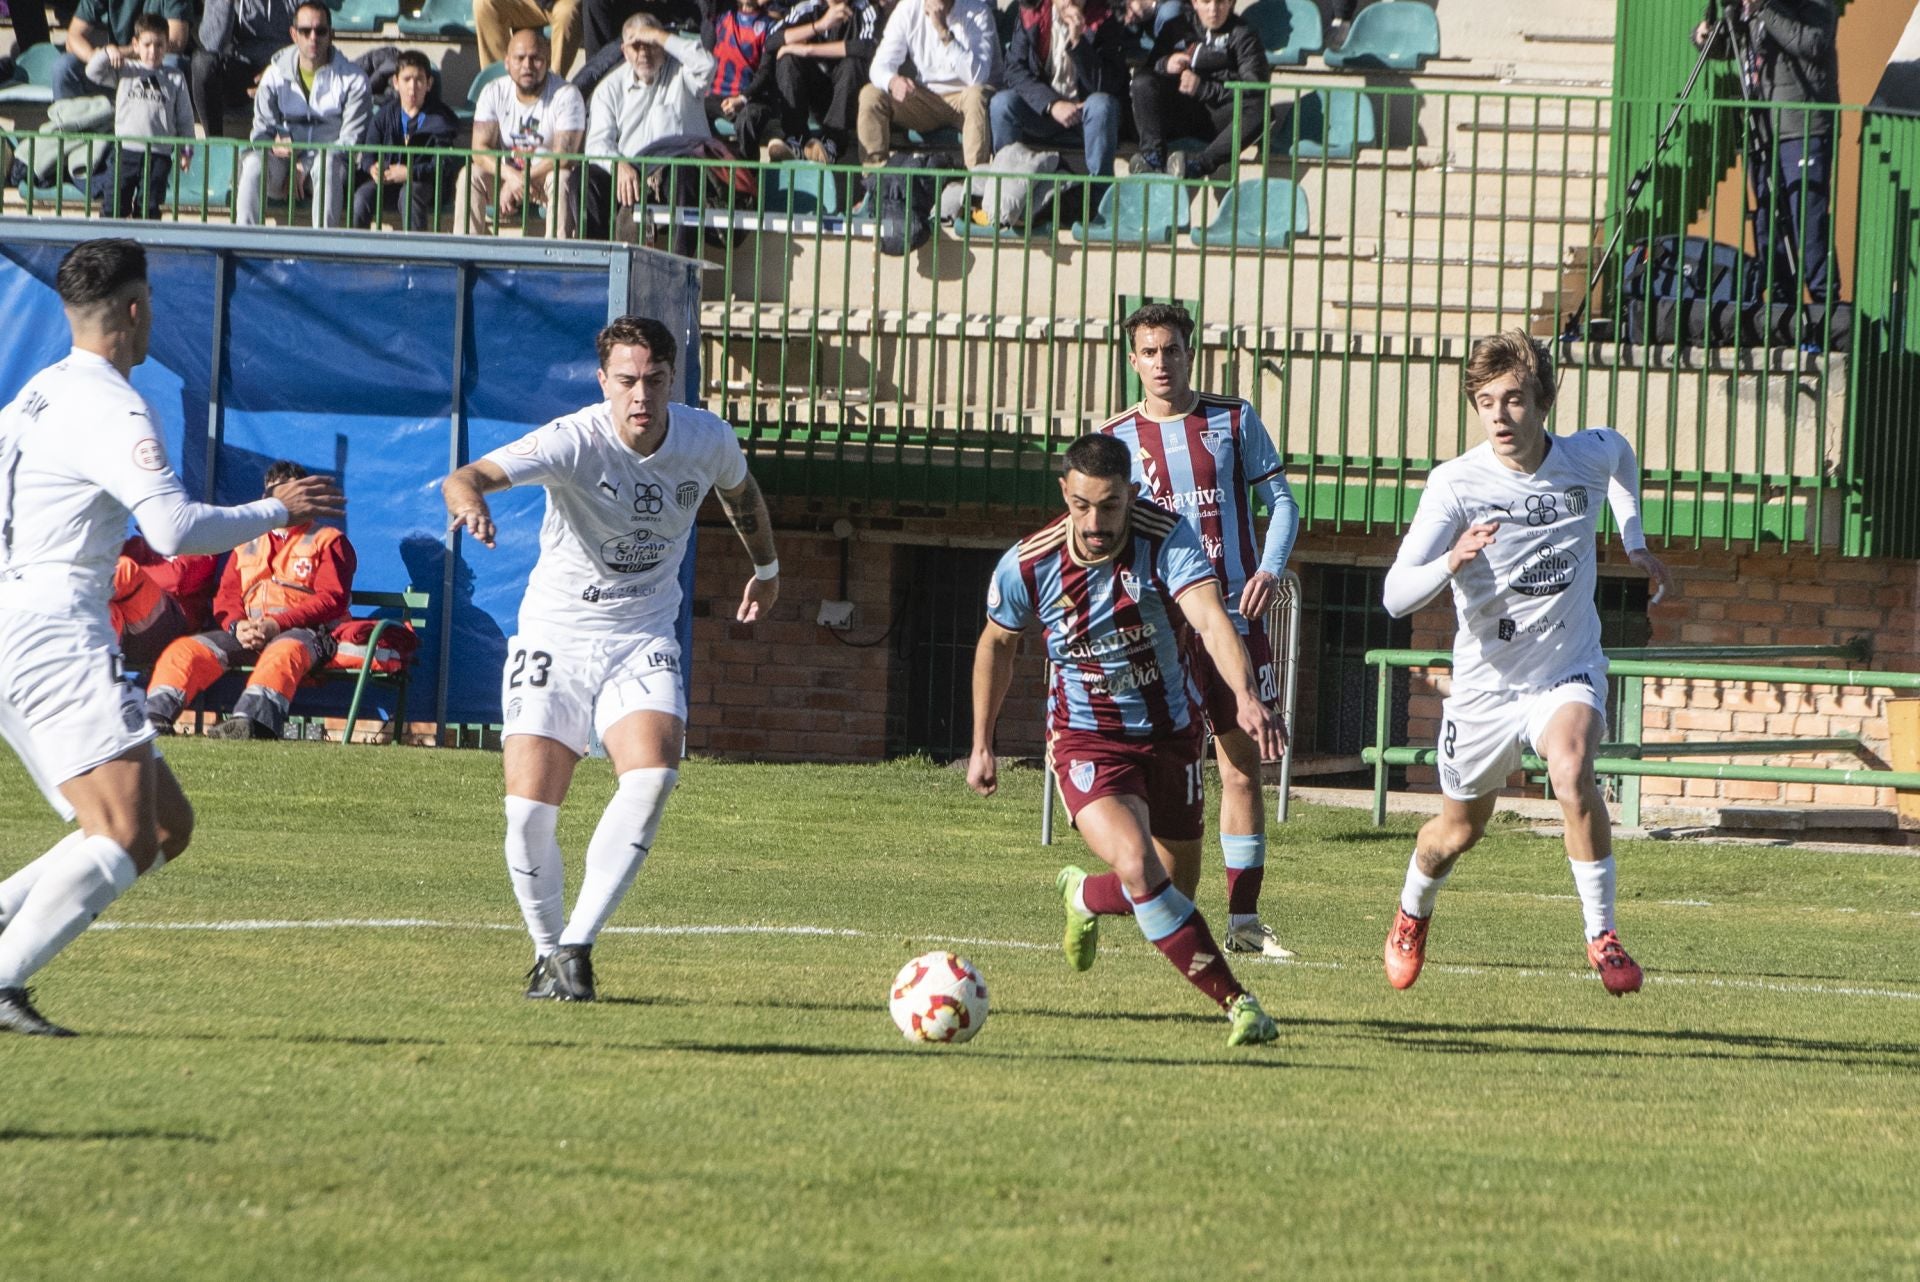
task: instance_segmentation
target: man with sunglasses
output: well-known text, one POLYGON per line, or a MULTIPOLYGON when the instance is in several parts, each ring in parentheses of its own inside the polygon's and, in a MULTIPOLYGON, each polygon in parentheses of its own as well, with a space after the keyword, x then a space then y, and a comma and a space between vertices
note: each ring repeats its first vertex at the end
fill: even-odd
POLYGON ((249 149, 241 160, 236 201, 236 222, 243 225, 259 224, 270 200, 288 222, 294 198, 311 197, 313 226, 345 226, 346 197, 350 189, 350 145, 364 141, 371 115, 371 88, 364 73, 333 46, 330 10, 318 0, 305 0, 295 11, 291 46, 274 55, 255 94, 252 140, 274 144, 269 150, 249 149), (295 150, 295 144, 341 144, 326 150, 295 150))

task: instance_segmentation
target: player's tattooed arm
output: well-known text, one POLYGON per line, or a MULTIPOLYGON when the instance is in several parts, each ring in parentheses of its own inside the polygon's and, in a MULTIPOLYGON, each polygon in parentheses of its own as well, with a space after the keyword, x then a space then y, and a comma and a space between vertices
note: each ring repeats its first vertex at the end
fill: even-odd
POLYGON ((485 495, 509 488, 511 482, 497 464, 481 458, 457 470, 444 479, 441 487, 449 518, 448 532, 461 529, 490 549, 494 546, 495 529, 485 495))
POLYGON ((737 621, 751 623, 765 616, 771 609, 778 595, 778 560, 773 538, 771 520, 764 497, 752 475, 748 473, 739 485, 730 489, 716 489, 716 495, 756 567, 754 575, 748 581, 736 614, 737 621))

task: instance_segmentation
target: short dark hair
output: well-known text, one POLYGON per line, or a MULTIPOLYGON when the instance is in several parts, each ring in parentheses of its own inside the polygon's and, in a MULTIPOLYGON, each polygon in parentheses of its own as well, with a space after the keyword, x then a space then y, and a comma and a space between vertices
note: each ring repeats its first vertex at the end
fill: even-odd
POLYGON ((325 16, 327 20, 327 26, 330 30, 332 25, 333 10, 322 0, 302 0, 295 8, 295 25, 298 25, 298 14, 302 11, 311 9, 325 16))
POLYGON ((1077 472, 1093 479, 1109 480, 1113 479, 1130 480, 1132 475, 1132 459, 1126 444, 1116 437, 1100 433, 1091 433, 1076 440, 1063 455, 1062 474, 1077 472))
POLYGON ((1468 400, 1473 401, 1480 389, 1509 374, 1517 375, 1523 385, 1529 381, 1533 382, 1537 400, 1542 409, 1551 408, 1555 398, 1555 380, 1553 356, 1547 345, 1518 328, 1479 340, 1474 344, 1465 363, 1463 375, 1463 391, 1468 400))
POLYGON ((1136 309, 1122 323, 1128 342, 1128 349, 1132 349, 1136 331, 1141 328, 1164 328, 1173 330, 1181 335, 1184 345, 1191 350, 1193 344, 1194 322, 1189 312, 1182 305, 1167 303, 1148 303, 1136 309))
POLYGON ((112 299, 129 285, 147 280, 146 252, 137 242, 126 238, 102 238, 82 242, 69 251, 61 261, 56 277, 56 288, 65 306, 75 310, 91 309, 112 299))
POLYGON ((136 15, 132 27, 132 36, 136 38, 142 34, 151 34, 165 39, 169 34, 167 20, 158 13, 144 10, 136 15))
POLYGON ((310 473, 306 467, 292 460, 280 459, 268 465, 263 482, 263 491, 270 494, 276 486, 286 481, 308 477, 310 473))
POLYGON ((411 67, 426 74, 431 82, 433 75, 432 63, 422 51, 411 49, 400 51, 397 57, 395 71, 411 67))
POLYGON ((598 333, 595 344, 600 367, 604 370, 616 346, 636 346, 646 349, 654 361, 675 366, 677 359, 677 343, 673 334, 663 322, 653 318, 634 315, 624 315, 613 320, 598 333))

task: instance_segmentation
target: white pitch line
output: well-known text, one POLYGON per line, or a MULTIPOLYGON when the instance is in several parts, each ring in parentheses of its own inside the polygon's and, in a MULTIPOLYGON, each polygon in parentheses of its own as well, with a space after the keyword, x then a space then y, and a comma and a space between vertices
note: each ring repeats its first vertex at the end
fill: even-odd
MULTIPOLYGON (((440 929, 521 932, 518 924, 447 921, 415 918, 300 920, 254 919, 193 922, 100 922, 93 929, 232 932, 340 929, 440 929)), ((1878 998, 1920 1002, 1920 991, 1738 979, 1653 975, 1647 976, 1650 983, 1679 987, 1735 988, 1804 995, 1878 998)), ((821 938, 875 938, 875 931, 804 925, 649 925, 605 927, 603 934, 662 936, 710 936, 773 935, 821 938)), ((1512 978, 1564 978, 1597 983, 1597 973, 1547 970, 1494 970, 1464 965, 1428 964, 1426 971, 1484 978, 1498 973, 1512 978)), ((907 933, 903 936, 921 942, 1030 951, 1050 951, 1055 945, 1028 941, 907 933)), ((1342 962, 1241 957, 1236 962, 1320 970, 1347 970, 1342 962)))

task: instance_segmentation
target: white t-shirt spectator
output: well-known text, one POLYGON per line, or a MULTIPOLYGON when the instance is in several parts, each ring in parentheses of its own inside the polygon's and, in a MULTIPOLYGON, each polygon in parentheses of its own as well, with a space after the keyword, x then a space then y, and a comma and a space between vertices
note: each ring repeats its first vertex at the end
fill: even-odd
POLYGON ((521 101, 517 88, 508 76, 499 77, 484 87, 475 108, 474 125, 498 123, 502 148, 552 152, 556 136, 563 132, 578 131, 584 134, 587 122, 586 104, 579 90, 550 71, 538 97, 532 104, 521 101))

